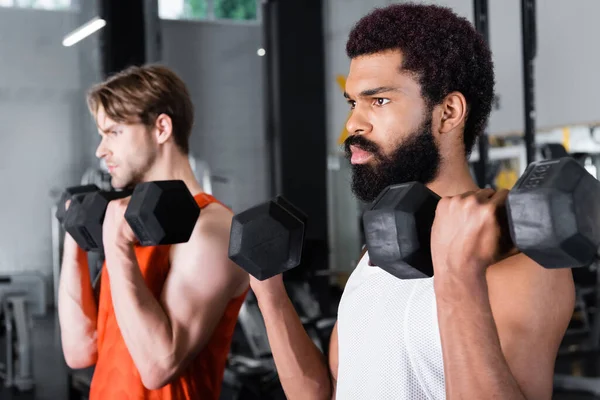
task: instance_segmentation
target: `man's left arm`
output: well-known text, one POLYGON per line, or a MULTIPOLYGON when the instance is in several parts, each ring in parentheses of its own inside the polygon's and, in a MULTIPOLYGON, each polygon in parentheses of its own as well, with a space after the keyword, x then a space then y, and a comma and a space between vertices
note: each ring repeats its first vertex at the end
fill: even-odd
POLYGON ((105 247, 106 260, 116 318, 126 345, 139 372, 145 387, 154 389, 162 387, 181 371, 209 340, 216 326, 222 317, 229 301, 238 294, 242 294, 249 282, 246 275, 228 260, 229 225, 217 217, 221 211, 212 211, 218 215, 203 214, 196 226, 189 242, 172 246, 170 271, 158 300, 149 290, 139 269, 133 247, 129 245, 123 245, 117 240, 105 247))
POLYGON ((435 275, 435 283, 438 317, 443 353, 447 399, 493 398, 517 400, 550 399, 552 394, 554 365, 559 346, 572 314, 574 301, 574 290, 570 270, 545 270, 524 255, 519 254, 489 268, 486 274, 463 274, 459 280, 456 275, 448 274, 435 275))

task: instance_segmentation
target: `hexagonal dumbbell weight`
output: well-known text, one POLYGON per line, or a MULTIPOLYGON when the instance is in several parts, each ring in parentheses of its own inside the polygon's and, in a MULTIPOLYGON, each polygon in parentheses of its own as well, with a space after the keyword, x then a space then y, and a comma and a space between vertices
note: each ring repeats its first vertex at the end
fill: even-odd
POLYGON ((294 268, 300 264, 307 218, 305 214, 280 195, 273 200, 257 205, 234 216, 232 222, 229 247, 229 258, 251 275, 260 280, 264 280, 294 268))
POLYGON ((77 186, 70 187, 64 190, 60 198, 57 203, 57 208, 55 216, 61 224, 64 223, 67 211, 66 206, 67 201, 71 201, 71 205, 75 202, 79 202, 84 199, 84 194, 95 192, 101 190, 94 184, 87 185, 77 186))
POLYGON ((431 259, 430 238, 436 208, 440 197, 425 186, 417 182, 412 183, 392 185, 383 190, 373 202, 370 208, 363 213, 363 222, 366 245, 369 252, 370 262, 395 276, 405 279, 428 277, 433 275, 433 267, 431 259))
POLYGON ((103 222, 109 201, 130 196, 132 192, 130 190, 118 191, 99 191, 79 195, 78 201, 73 201, 66 213, 63 226, 66 232, 70 234, 80 248, 85 251, 98 252, 103 252, 102 229, 103 222))
POLYGON ((512 240, 519 250, 545 268, 583 267, 588 266, 597 259, 600 245, 600 182, 573 158, 564 157, 559 159, 534 162, 526 170, 509 193, 507 203, 508 223, 512 240))
POLYGON ((183 243, 188 241, 193 231, 200 213, 200 208, 183 181, 176 180, 156 181, 140 183, 134 189, 131 200, 125 213, 125 217, 142 246, 148 246, 183 243))

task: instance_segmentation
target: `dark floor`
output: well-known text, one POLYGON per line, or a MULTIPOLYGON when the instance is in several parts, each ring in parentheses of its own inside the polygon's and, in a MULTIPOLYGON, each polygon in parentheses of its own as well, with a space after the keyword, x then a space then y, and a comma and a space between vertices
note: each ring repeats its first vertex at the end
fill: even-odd
MULTIPOLYGON (((58 321, 52 312, 51 315, 42 319, 35 319, 33 332, 34 352, 34 366, 35 388, 31 393, 19 393, 0 385, 0 400, 67 400, 67 373, 68 369, 65 364, 60 351, 60 342, 58 332, 58 321)), ((582 360, 580 356, 577 361, 570 359, 561 359, 557 364, 557 369, 561 372, 567 372, 571 369, 591 369, 600 370, 600 353, 582 360)), ((589 394, 572 392, 554 392, 553 400, 583 400, 600 399, 589 394)))
POLYGON ((49 317, 35 318, 33 329, 33 349, 34 359, 33 370, 35 381, 35 387, 33 391, 24 393, 20 393, 12 389, 8 389, 4 387, 0 387, 0 400, 11 400, 15 399, 24 400, 58 400, 67 399, 67 372, 68 370, 60 351, 60 340, 58 332, 58 322, 53 312, 49 317))

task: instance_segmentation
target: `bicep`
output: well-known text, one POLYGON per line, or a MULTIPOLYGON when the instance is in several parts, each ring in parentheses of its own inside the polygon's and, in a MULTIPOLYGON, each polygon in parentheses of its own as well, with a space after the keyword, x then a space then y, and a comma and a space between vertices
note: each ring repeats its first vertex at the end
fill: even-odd
POLYGON ((536 340, 534 331, 526 329, 516 329, 510 333, 504 333, 499 329, 501 344, 503 353, 511 373, 526 399, 550 399, 552 394, 553 384, 554 363, 556 354, 554 346, 550 346, 550 340, 542 335, 536 340), (519 334, 523 336, 518 337, 519 334))
POLYGON ((519 265, 523 270, 512 269, 504 276, 497 276, 490 284, 490 300, 504 356, 512 374, 527 399, 550 399, 552 394, 554 369, 555 362, 559 347, 572 315, 574 290, 569 270, 545 270, 538 266, 519 265), (535 269, 527 271, 530 267, 535 269))
POLYGON ((336 399, 336 391, 338 371, 338 325, 336 321, 330 338, 329 351, 329 369, 331 378, 332 388, 332 399, 336 399))
POLYGON ((199 232, 196 240, 182 245, 173 252, 171 268, 161 295, 161 303, 171 324, 176 359, 180 360, 187 357, 193 357, 207 343, 220 320, 236 288, 234 275, 229 264, 226 246, 217 238, 208 238, 199 232))

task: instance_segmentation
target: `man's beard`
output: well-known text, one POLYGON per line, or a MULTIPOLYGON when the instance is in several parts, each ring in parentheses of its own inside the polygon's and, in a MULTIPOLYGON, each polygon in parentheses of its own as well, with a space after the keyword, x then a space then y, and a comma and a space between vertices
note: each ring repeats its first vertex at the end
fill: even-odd
POLYGON ((426 184, 432 181, 437 175, 441 161, 441 157, 432 132, 432 121, 430 116, 425 122, 404 141, 400 143, 390 157, 385 156, 376 144, 359 135, 351 135, 345 142, 345 150, 347 159, 351 158, 350 146, 353 145, 372 154, 375 165, 363 164, 352 165, 352 191, 358 199, 364 202, 371 202, 389 185, 416 181, 426 184))

